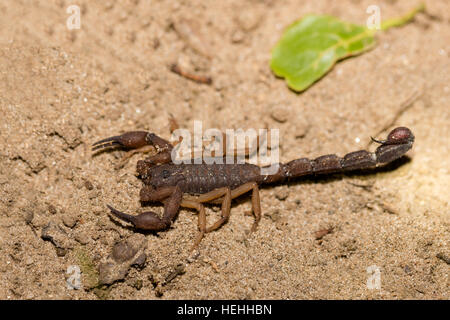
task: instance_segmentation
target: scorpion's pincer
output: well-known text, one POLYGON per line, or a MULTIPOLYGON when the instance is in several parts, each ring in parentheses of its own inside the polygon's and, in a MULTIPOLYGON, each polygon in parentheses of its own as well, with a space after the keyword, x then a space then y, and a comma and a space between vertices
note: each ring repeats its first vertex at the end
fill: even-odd
POLYGON ((118 218, 129 223, 133 224, 136 228, 144 230, 154 231, 158 231, 163 230, 168 228, 170 224, 170 221, 166 221, 159 218, 159 217, 156 213, 151 211, 142 213, 136 216, 130 215, 117 210, 112 207, 107 205, 113 215, 118 218))
POLYGON ((128 132, 123 134, 119 136, 115 136, 104 139, 96 142, 93 145, 92 151, 94 151, 106 148, 120 146, 129 149, 135 149, 146 146, 148 143, 146 140, 148 133, 144 131, 134 131, 128 132))

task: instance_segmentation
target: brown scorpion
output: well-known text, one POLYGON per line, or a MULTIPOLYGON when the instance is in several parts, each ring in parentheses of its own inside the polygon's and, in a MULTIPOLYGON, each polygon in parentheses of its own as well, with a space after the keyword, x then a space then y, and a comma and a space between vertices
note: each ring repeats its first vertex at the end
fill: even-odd
POLYGON ((199 164, 173 163, 171 157, 171 153, 174 147, 171 143, 153 133, 142 131, 129 132, 101 140, 93 144, 93 151, 111 147, 119 147, 130 149, 131 154, 145 149, 152 148, 157 152, 144 160, 137 161, 137 171, 144 184, 140 192, 140 203, 162 202, 165 206, 162 217, 151 211, 145 212, 135 216, 121 212, 108 205, 113 215, 120 219, 133 224, 135 228, 146 230, 157 231, 168 229, 178 214, 180 207, 190 208, 198 211, 198 224, 199 234, 193 245, 192 250, 196 248, 205 234, 217 229, 227 222, 230 216, 231 200, 252 190, 252 209, 255 219, 250 231, 255 231, 261 218, 261 212, 259 190, 259 185, 285 182, 289 179, 309 175, 318 175, 373 168, 393 161, 401 157, 412 148, 414 136, 410 129, 403 127, 398 127, 391 131, 385 140, 372 140, 380 144, 374 153, 364 150, 348 153, 342 158, 335 155, 324 155, 312 160, 305 158, 296 159, 285 164, 279 163, 277 173, 269 175, 261 174, 261 167, 248 163, 221 164, 217 163, 208 164, 204 162, 199 164), (221 204, 221 217, 213 224, 207 227, 205 209, 203 203, 221 204))

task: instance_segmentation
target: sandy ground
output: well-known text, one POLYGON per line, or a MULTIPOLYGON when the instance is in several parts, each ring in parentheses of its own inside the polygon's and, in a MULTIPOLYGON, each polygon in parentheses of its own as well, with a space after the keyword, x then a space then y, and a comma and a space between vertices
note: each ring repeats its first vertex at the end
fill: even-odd
MULTIPOLYGON (((269 69, 270 51, 286 26, 306 13, 327 13, 362 25, 367 18, 366 8, 375 1, 299 1, 254 0, 240 1, 75 1, 81 7, 81 29, 69 31, 66 25, 68 1, 7 1, 0 2, 0 299, 446 299, 450 298, 449 281, 449 201, 450 3, 445 0, 427 1, 429 15, 420 14, 412 24, 378 35, 379 45, 368 53, 339 63, 327 76, 301 95, 293 93, 269 69), (141 183, 135 176, 136 155, 120 171, 113 168, 124 152, 114 151, 92 156, 90 145, 97 140, 131 130, 149 130, 169 139, 169 114, 173 115, 183 128, 193 129, 193 120, 202 120, 204 128, 279 128, 282 162, 305 156, 311 158, 330 153, 343 154, 368 147, 370 135, 383 138, 391 128, 402 125, 412 129, 417 139, 408 159, 383 170, 363 174, 316 179, 305 179, 286 185, 261 189, 262 220, 256 233, 247 235, 252 221, 249 197, 233 202, 231 220, 219 230, 207 235, 201 244, 198 256, 186 261, 197 230, 197 217, 193 211, 182 210, 170 230, 158 234, 140 233, 109 217, 106 203, 131 213, 144 211, 138 200, 141 183), (212 76, 213 85, 198 84, 172 73, 169 66, 174 62, 199 74, 212 76), (374 289, 366 285, 378 276, 370 270, 379 270, 380 287, 374 289), (79 269, 81 282, 79 290, 71 290, 66 281, 75 285, 79 269), (334 230, 318 241, 316 231, 330 228, 334 230), (406 109, 401 104, 414 94, 420 95, 406 109)), ((383 19, 403 14, 416 5, 416 1, 385 1, 379 1, 383 19)), ((209 208, 208 221, 218 218, 219 212, 209 208)))

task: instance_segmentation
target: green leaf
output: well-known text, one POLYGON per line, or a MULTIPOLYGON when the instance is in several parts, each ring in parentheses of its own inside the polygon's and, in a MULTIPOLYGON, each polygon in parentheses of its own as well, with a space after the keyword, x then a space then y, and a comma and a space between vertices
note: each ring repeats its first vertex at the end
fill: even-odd
MULTIPOLYGON (((272 50, 271 68, 277 76, 285 78, 289 87, 296 91, 302 91, 306 89, 330 70, 336 62, 342 59, 362 53, 374 47, 376 43, 375 36, 376 30, 361 26, 341 21, 334 17, 321 15, 307 15, 302 19, 291 24, 285 31, 281 39, 272 50)), ((421 5, 403 17, 386 21, 381 26, 381 30, 386 30, 392 27, 403 25, 414 17, 417 12, 424 10, 424 5, 421 5)))
POLYGON ((331 16, 325 16, 309 15, 288 27, 280 41, 272 51, 272 55, 271 68, 277 76, 286 78, 289 87, 296 91, 303 91, 320 78, 339 60, 349 56, 357 54, 369 49, 374 46, 375 42, 372 31, 360 26, 342 22, 331 16))

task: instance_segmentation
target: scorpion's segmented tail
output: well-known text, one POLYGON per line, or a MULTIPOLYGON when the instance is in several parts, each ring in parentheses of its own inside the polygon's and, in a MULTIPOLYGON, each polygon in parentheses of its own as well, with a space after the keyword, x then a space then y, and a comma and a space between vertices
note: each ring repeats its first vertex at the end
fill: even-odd
POLYGON ((410 129, 403 127, 398 127, 390 132, 386 140, 376 140, 372 138, 374 141, 381 144, 374 152, 363 150, 352 152, 341 158, 334 154, 321 156, 313 160, 305 158, 297 159, 281 165, 278 173, 272 176, 266 176, 264 182, 275 182, 287 178, 291 178, 314 174, 322 174, 344 172, 355 170, 367 169, 391 162, 401 157, 412 148, 414 140, 414 136, 410 129))

